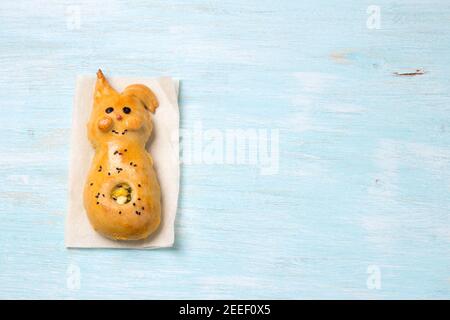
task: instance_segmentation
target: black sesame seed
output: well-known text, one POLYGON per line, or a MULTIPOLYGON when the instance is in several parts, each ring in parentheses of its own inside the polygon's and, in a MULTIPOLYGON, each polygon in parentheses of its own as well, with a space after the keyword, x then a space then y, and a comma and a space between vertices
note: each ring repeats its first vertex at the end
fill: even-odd
POLYGON ((123 212, 119 211, 119 215, 120 214, 123 212))
POLYGON ((138 187, 141 187, 140 183, 139 185, 138 183, 138 187))
POLYGON ((136 199, 139 200, 141 200, 141 198, 136 199))
POLYGON ((99 203, 100 202, 95 203, 98 205, 99 203))
POLYGON ((127 152, 127 149, 124 149, 124 152, 127 152))
POLYGON ((90 185, 91 186, 94 184, 91 182, 90 185))
POLYGON ((108 176, 112 175, 110 174, 112 173, 108 172, 108 176))
POLYGON ((133 162, 130 162, 130 165, 133 165, 133 162))
POLYGON ((134 206, 137 204, 133 203, 133 207, 134 206))
POLYGON ((142 209, 143 210, 145 210, 143 206, 142 209))

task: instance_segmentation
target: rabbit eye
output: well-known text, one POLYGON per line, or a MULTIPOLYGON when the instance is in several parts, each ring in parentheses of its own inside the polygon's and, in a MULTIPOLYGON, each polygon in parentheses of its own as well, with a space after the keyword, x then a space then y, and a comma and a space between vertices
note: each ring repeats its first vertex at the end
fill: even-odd
POLYGON ((131 111, 132 110, 128 107, 123 107, 123 111, 125 114, 129 114, 131 111))
POLYGON ((107 107, 109 108, 106 108, 105 112, 109 114, 110 113, 114 111, 115 110, 111 107, 107 107))

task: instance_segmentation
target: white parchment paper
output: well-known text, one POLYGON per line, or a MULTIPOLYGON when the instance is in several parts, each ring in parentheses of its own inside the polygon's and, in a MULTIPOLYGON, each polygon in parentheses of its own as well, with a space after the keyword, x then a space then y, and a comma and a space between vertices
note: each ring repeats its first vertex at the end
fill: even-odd
POLYGON ((161 186, 162 202, 162 218, 160 228, 147 239, 140 241, 116 241, 105 238, 94 231, 89 222, 83 204, 83 190, 88 171, 94 154, 94 150, 88 140, 86 127, 93 104, 93 96, 96 78, 92 76, 81 76, 77 79, 74 103, 71 139, 71 150, 69 174, 69 187, 68 212, 66 220, 65 239, 65 245, 69 248, 138 248, 143 249, 169 247, 174 244, 174 224, 176 215, 179 189, 179 114, 178 101, 179 81, 168 77, 154 78, 107 78, 112 87, 120 92, 127 86, 133 84, 143 84, 149 87, 156 95, 160 104, 153 116, 153 134, 146 146, 154 159, 154 166, 161 186))

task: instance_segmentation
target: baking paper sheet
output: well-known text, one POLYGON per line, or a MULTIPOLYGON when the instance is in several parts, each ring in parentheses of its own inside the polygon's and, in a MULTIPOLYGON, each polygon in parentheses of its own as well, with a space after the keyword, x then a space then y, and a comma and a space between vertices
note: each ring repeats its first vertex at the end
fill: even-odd
POLYGON ((149 87, 156 95, 160 104, 153 116, 153 131, 152 136, 147 144, 147 148, 153 157, 155 169, 161 186, 162 202, 162 220, 158 231, 145 240, 137 241, 116 241, 105 238, 94 231, 90 224, 83 205, 83 190, 88 171, 94 154, 94 150, 88 140, 86 127, 93 104, 93 96, 96 78, 95 76, 81 76, 77 79, 74 103, 71 139, 71 150, 69 174, 69 187, 68 212, 66 220, 65 239, 65 245, 69 248, 129 248, 144 249, 170 247, 174 244, 174 223, 176 215, 179 189, 179 113, 178 102, 179 81, 168 77, 154 78, 107 78, 112 87, 120 92, 127 86, 133 84, 143 84, 149 87))

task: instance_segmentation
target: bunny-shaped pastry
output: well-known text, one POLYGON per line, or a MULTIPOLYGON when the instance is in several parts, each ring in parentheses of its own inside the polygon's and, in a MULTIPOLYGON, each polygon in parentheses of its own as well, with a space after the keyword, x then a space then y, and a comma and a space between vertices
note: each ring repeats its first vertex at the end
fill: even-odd
POLYGON ((160 223, 161 209, 161 202, 160 187, 154 170, 152 156, 145 150, 145 145, 151 134, 152 130, 151 113, 159 106, 155 95, 148 87, 138 84, 128 86, 121 94, 115 91, 106 80, 101 70, 98 70, 95 89, 93 109, 88 124, 88 137, 94 148, 95 153, 87 179, 84 191, 84 205, 91 224, 96 231, 109 238, 119 240, 137 240, 146 238, 157 229, 160 223))

